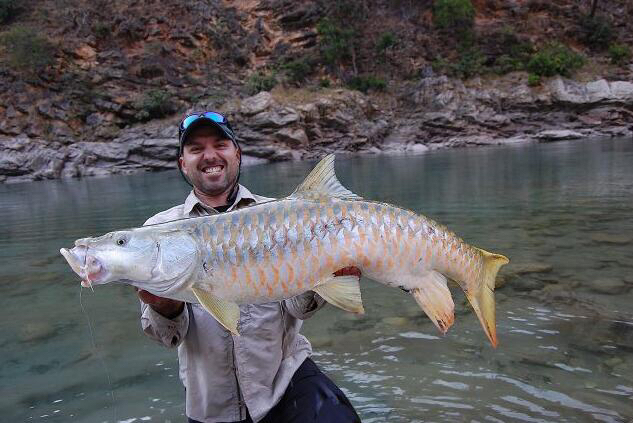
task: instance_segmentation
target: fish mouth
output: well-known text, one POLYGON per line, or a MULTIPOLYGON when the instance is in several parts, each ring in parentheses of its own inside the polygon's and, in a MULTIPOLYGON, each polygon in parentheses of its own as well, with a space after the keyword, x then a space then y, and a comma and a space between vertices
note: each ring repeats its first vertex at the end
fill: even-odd
POLYGON ((72 269, 82 280, 81 284, 85 287, 90 287, 94 284, 102 283, 107 275, 107 271, 101 263, 95 256, 88 253, 88 247, 80 244, 71 249, 61 248, 60 252, 72 269))

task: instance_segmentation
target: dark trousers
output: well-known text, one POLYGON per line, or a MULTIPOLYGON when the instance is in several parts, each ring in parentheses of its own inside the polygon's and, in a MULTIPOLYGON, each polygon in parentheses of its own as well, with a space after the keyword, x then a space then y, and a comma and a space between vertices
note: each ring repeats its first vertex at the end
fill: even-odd
MULTIPOLYGON (((290 383, 279 403, 272 408, 260 423, 360 423, 361 421, 350 402, 344 394, 318 367, 311 359, 307 358, 297 370, 292 378, 290 383)), ((250 416, 240 423, 252 423, 250 416)), ((199 423, 192 419, 188 419, 189 423, 199 423)))

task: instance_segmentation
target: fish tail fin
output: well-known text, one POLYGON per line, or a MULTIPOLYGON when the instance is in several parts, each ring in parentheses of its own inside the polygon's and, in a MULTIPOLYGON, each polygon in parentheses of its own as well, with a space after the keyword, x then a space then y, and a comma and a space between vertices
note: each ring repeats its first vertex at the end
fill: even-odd
POLYGON ((508 258, 502 255, 492 253, 476 248, 482 254, 483 262, 483 268, 479 278, 469 289, 465 289, 465 293, 493 347, 497 347, 498 343, 496 333, 496 324, 494 295, 495 281, 498 272, 501 267, 509 262, 508 258))

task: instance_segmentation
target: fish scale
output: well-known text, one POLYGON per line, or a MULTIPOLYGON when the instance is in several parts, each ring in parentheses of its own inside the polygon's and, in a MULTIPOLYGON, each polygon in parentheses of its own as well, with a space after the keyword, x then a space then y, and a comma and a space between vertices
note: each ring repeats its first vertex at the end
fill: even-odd
POLYGON ((111 233, 101 237, 78 240, 75 248, 60 250, 73 269, 83 278, 96 284, 122 280, 158 295, 183 301, 198 302, 229 330, 237 334, 238 304, 261 303, 289 298, 312 289, 330 303, 351 312, 364 312, 358 277, 334 274, 340 269, 353 266, 361 270, 363 275, 389 286, 402 288, 410 293, 440 331, 445 332, 454 321, 454 304, 447 286, 447 278, 454 280, 463 289, 492 344, 496 345, 494 298, 494 281, 499 268, 508 262, 507 258, 469 245, 444 226, 426 217, 390 204, 363 199, 342 186, 334 174, 334 156, 328 156, 320 162, 301 185, 288 197, 221 214, 187 219, 111 233))

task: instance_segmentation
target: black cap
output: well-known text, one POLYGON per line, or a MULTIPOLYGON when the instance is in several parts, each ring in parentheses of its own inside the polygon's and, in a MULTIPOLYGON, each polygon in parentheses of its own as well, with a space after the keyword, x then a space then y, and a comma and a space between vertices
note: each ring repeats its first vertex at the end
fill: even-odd
POLYGON ((179 157, 182 153, 184 144, 188 136, 196 129, 205 126, 212 126, 219 129, 222 134, 233 142, 236 148, 240 149, 237 139, 227 119, 226 123, 219 123, 203 116, 201 116, 183 130, 179 129, 179 157))

